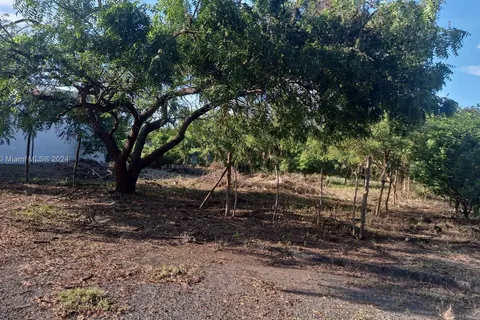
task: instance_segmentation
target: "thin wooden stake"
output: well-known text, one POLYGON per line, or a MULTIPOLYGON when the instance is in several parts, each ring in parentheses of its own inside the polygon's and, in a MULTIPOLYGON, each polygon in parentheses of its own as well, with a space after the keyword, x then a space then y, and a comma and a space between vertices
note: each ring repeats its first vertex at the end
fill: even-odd
POLYGON ((230 214, 230 201, 231 181, 231 165, 232 155, 230 151, 227 155, 227 177, 226 196, 226 201, 225 212, 225 216, 229 216, 230 214))
POLYGON ((323 169, 321 169, 320 184, 320 192, 319 203, 317 213, 317 223, 316 221, 317 228, 320 224, 320 220, 322 212, 323 206, 323 182, 324 180, 323 169))
POLYGON ((207 195, 199 207, 201 209, 208 200, 211 196, 218 185, 223 178, 227 171, 227 169, 226 167, 222 174, 220 178, 218 179, 213 187, 207 195))
POLYGON ((355 238, 356 234, 356 223, 355 219, 356 209, 356 204, 359 186, 359 176, 357 172, 355 174, 355 187, 353 203, 352 218, 352 234, 355 238))
POLYGON ((367 210, 368 198, 369 191, 370 175, 371 166, 372 158, 370 155, 367 160, 366 173, 365 181, 365 185, 362 202, 361 217, 360 225, 359 238, 363 240, 365 233, 365 223, 367 210))
POLYGON ((25 180, 28 184, 29 180, 29 176, 30 152, 32 134, 30 130, 27 135, 27 147, 26 151, 25 168, 25 180))
POLYGON ((389 180, 389 187, 387 193, 387 195, 385 205, 385 212, 388 212, 389 210, 389 202, 392 189, 393 185, 393 181, 394 177, 393 175, 390 175, 389 180))
POLYGON ((237 174, 237 170, 238 169, 234 168, 234 203, 233 212, 232 216, 234 217, 236 212, 238 196, 238 185, 237 174))
POLYGON ((279 188, 280 184, 279 175, 279 170, 277 162, 274 167, 275 167, 276 181, 276 198, 275 202, 273 215, 272 220, 275 221, 277 213, 279 202, 279 188))
POLYGON ((396 170, 395 173, 394 177, 393 192, 393 205, 396 205, 397 203, 397 188, 398 174, 398 170, 396 170))
POLYGON ((381 187, 379 197, 377 204, 376 210, 375 212, 375 216, 379 217, 381 213, 381 203, 383 195, 383 193, 386 181, 385 178, 385 171, 382 175, 381 187))
POLYGON ((76 188, 77 186, 77 172, 79 160, 80 151, 81 147, 81 136, 79 133, 77 141, 77 146, 75 159, 73 175, 73 188, 76 188))

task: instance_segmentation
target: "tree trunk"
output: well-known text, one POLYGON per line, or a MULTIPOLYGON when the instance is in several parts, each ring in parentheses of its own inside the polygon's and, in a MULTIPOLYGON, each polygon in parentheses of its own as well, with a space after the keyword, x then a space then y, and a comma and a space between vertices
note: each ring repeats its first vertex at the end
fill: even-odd
POLYGON ((115 174, 116 184, 115 191, 117 192, 124 193, 128 194, 135 193, 136 189, 136 185, 140 171, 134 167, 127 169, 126 163, 120 162, 116 162, 115 167, 115 174))
POLYGON ((231 181, 231 161, 232 155, 230 151, 227 155, 227 177, 226 196, 225 215, 225 216, 229 216, 230 214, 230 201, 231 181))
POLYGON ((359 177, 358 173, 355 173, 355 187, 353 203, 352 218, 352 235, 355 236, 356 236, 356 223, 355 219, 356 209, 356 204, 358 191, 359 181, 359 177))
POLYGON ((323 169, 321 170, 320 183, 320 194, 318 207, 317 216, 317 223, 316 221, 317 228, 320 224, 320 220, 322 212, 323 206, 323 182, 324 178, 323 173, 323 169))
POLYGON ((389 186, 386 199, 385 206, 385 212, 388 212, 389 210, 389 201, 392 189, 393 181, 391 180, 395 178, 392 176, 390 176, 389 179, 389 186))
POLYGON ((81 145, 81 136, 79 133, 77 140, 77 147, 76 151, 74 167, 73 176, 73 188, 76 188, 77 186, 77 172, 79 160, 81 145))
POLYGON ((30 154, 32 159, 33 159, 34 153, 34 141, 35 139, 33 135, 31 138, 31 150, 30 154))
POLYGON ((25 180, 28 184, 29 180, 29 173, 30 155, 30 150, 32 134, 31 132, 28 132, 27 137, 27 147, 26 151, 25 168, 25 180))
POLYGON ((370 175, 371 166, 372 158, 373 157, 369 156, 367 162, 366 170, 365 183, 365 187, 362 202, 361 216, 359 238, 363 240, 365 233, 365 224, 368 200, 369 189, 370 175))
POLYGON ((378 216, 380 216, 381 210, 381 205, 383 194, 384 189, 386 181, 385 178, 385 174, 384 172, 382 176, 381 187, 379 197, 377 204, 375 215, 378 216))

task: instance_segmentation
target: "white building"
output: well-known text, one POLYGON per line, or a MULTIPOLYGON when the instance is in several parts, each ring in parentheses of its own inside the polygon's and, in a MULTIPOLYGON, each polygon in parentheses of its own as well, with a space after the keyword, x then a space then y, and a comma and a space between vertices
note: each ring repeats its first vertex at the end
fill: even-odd
MULTIPOLYGON (((77 141, 73 140, 68 141, 59 137, 54 127, 50 128, 52 129, 37 132, 36 136, 33 140, 33 153, 32 162, 63 162, 74 161, 77 147, 77 141)), ((10 141, 10 143, 0 145, 0 164, 17 164, 25 162, 27 142, 26 136, 23 132, 19 130, 10 141)), ((105 158, 102 154, 88 155, 84 155, 82 148, 80 154, 81 158, 88 159, 93 159, 100 162, 104 162, 105 158)))

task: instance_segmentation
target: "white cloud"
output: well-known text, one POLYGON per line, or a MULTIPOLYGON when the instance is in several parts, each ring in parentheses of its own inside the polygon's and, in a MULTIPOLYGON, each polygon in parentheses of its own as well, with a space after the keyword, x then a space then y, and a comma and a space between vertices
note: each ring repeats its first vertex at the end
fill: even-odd
POLYGON ((480 65, 472 65, 468 66, 465 66, 461 68, 461 70, 472 75, 479 76, 480 76, 480 65))

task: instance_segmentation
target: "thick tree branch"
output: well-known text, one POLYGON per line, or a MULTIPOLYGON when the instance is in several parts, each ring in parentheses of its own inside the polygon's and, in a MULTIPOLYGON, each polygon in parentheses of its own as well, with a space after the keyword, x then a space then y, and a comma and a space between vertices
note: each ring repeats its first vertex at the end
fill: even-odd
POLYGON ((183 88, 175 91, 171 91, 157 98, 156 102, 152 106, 141 113, 139 117, 142 122, 146 121, 149 118, 160 108, 166 104, 170 100, 174 98, 188 95, 197 94, 201 92, 201 88, 191 87, 186 87, 188 88, 183 88))
POLYGON ((213 103, 209 103, 191 113, 183 122, 178 130, 177 135, 166 143, 152 152, 152 153, 140 159, 139 164, 140 168, 143 168, 147 166, 183 141, 186 132, 191 123, 197 119, 211 110, 213 110, 218 104, 213 103))
POLYGON ((100 138, 104 143, 111 157, 116 160, 120 154, 120 150, 118 147, 114 137, 110 135, 108 131, 102 126, 101 122, 96 114, 92 112, 89 118, 92 128, 94 131, 100 138))
POLYGON ((118 130, 119 124, 120 123, 119 121, 118 114, 115 112, 110 112, 110 113, 114 119, 114 125, 110 132, 109 131, 109 136, 112 137, 114 133, 118 130))
POLYGON ((132 162, 134 162, 141 158, 141 154, 147 140, 148 135, 152 132, 161 128, 166 124, 168 123, 168 119, 164 118, 145 124, 140 131, 132 154, 132 162))

